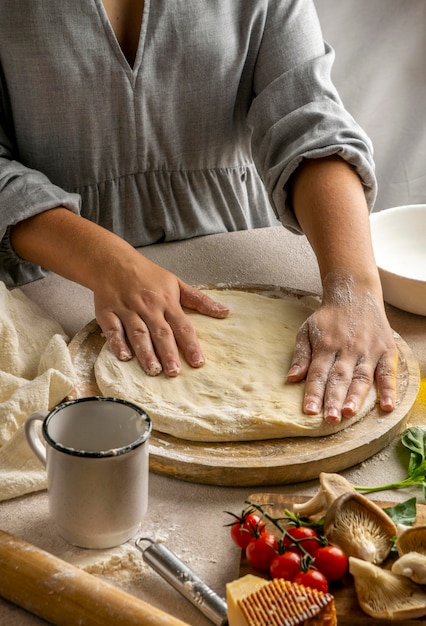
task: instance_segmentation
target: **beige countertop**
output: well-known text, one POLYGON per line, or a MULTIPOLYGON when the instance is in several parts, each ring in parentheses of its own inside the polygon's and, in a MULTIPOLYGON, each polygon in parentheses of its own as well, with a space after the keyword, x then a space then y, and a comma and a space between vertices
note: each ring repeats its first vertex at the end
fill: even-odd
MULTIPOLYGON (((250 494, 266 488, 220 487, 190 483, 150 473, 149 511, 141 526, 141 533, 163 541, 220 595, 224 595, 225 583, 238 576, 239 553, 229 539, 229 530, 223 526, 230 521, 225 511, 240 512, 250 494)), ((215 283, 271 284, 317 293, 319 289, 318 271, 313 254, 305 238, 290 234, 280 227, 254 231, 210 236, 179 243, 153 246, 143 251, 151 259, 164 265, 195 285, 215 283)), ((32 543, 65 560, 104 575, 106 580, 167 611, 194 626, 206 626, 211 623, 145 564, 131 541, 118 549, 102 552, 82 550, 72 547, 59 537, 48 515, 46 492, 40 492, 0 503, 0 528, 32 543)), ((93 318, 93 304, 90 292, 53 274, 44 280, 25 287, 23 291, 60 322, 70 337, 93 318)), ((380 484, 404 477, 406 468, 400 457, 400 450, 395 441, 373 457, 342 473, 355 484, 380 484)), ((422 379, 426 378, 426 319, 388 307, 388 313, 392 326, 409 345, 419 362, 422 379)), ((5 626, 30 626, 43 623, 40 619, 0 599, 0 623, 5 626)), ((316 491, 317 481, 300 484, 276 486, 266 490, 276 493, 309 494, 316 491)), ((412 411, 411 422, 426 422, 425 402, 420 398, 412 411)), ((409 495, 404 491, 385 494, 397 500, 405 499, 409 495)), ((421 489, 414 492, 421 498, 421 489)))

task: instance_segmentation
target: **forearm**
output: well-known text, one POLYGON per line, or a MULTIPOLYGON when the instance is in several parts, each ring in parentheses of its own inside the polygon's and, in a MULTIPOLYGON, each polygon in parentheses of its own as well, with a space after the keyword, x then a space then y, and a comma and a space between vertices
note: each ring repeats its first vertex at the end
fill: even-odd
POLYGON ((79 283, 93 290, 99 278, 99 272, 108 272, 113 259, 125 260, 127 254, 133 253, 133 248, 120 238, 101 227, 61 207, 59 207, 35 216, 17 224, 12 228, 11 241, 15 251, 21 258, 41 266, 75 282, 79 283))
POLYGON ((118 358, 125 360, 132 358, 130 346, 146 372, 154 376, 163 370, 169 376, 176 376, 180 371, 180 351, 191 366, 200 367, 204 362, 204 356, 195 332, 183 308, 189 308, 214 317, 226 317, 228 310, 205 294, 186 284, 170 272, 153 263, 121 238, 97 225, 78 216, 63 208, 56 208, 19 223, 11 230, 12 244, 17 254, 29 261, 42 266, 93 290, 96 317, 111 348, 118 358))
POLYGON ((332 422, 340 420, 345 415, 353 415, 359 410, 373 381, 376 381, 381 408, 389 412, 395 405, 395 375, 397 359, 397 350, 385 311, 380 280, 372 247, 368 211, 361 182, 351 167, 337 156, 325 159, 305 160, 297 171, 292 182, 292 199, 295 213, 317 256, 323 285, 322 305, 309 319, 299 332, 289 377, 296 382, 306 376, 304 410, 308 413, 316 413, 323 407, 325 419, 332 422))
POLYGON ((325 285, 333 277, 353 280, 381 294, 381 288, 371 243, 368 210, 361 181, 356 173, 348 164, 338 157, 331 157, 325 159, 305 160, 297 171, 292 182, 292 201, 295 212, 301 226, 312 246, 317 258, 322 280, 325 285))

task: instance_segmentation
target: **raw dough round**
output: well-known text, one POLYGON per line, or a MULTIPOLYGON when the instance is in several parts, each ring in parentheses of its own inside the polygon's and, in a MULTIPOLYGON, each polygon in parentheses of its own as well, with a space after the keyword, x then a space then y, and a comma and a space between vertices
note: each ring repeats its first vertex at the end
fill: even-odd
POLYGON ((129 400, 143 407, 150 416, 155 430, 181 439, 206 442, 259 440, 302 436, 317 437, 331 434, 346 428, 366 415, 376 403, 376 391, 372 389, 361 411, 353 418, 344 418, 340 424, 326 424, 321 415, 307 416, 301 410, 305 383, 287 383, 285 379, 290 363, 297 331, 313 310, 311 301, 289 296, 275 297, 237 290, 208 290, 209 295, 228 306, 231 312, 227 318, 219 320, 188 311, 207 358, 205 365, 198 369, 190 368, 182 358, 182 370, 179 376, 170 379, 163 374, 151 378, 142 371, 136 359, 123 363, 115 357, 107 344, 102 349, 95 364, 96 381, 103 394, 129 400))

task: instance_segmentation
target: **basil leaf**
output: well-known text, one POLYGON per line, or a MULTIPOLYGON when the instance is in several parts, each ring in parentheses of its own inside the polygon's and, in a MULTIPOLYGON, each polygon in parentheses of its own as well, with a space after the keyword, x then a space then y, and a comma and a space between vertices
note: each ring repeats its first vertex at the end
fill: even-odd
POLYGON ((383 509, 396 525, 401 524, 409 526, 413 524, 415 520, 417 515, 416 503, 416 499, 417 498, 413 497, 405 501, 397 504, 391 507, 388 507, 383 509))
POLYGON ((420 456, 422 461, 424 461, 426 457, 426 431, 418 427, 412 427, 407 429, 402 433, 401 437, 401 441, 403 445, 411 451, 420 456))
POLYGON ((420 454, 411 451, 409 459, 408 472, 408 476, 413 476, 416 472, 422 465, 423 460, 420 454))
POLYGON ((426 497, 426 431, 419 427, 410 427, 403 432, 400 437, 402 445, 410 451, 408 470, 407 476, 402 480, 393 482, 385 485, 370 487, 356 486, 355 490, 370 493, 391 489, 398 489, 408 487, 415 485, 422 485, 425 499, 426 497))

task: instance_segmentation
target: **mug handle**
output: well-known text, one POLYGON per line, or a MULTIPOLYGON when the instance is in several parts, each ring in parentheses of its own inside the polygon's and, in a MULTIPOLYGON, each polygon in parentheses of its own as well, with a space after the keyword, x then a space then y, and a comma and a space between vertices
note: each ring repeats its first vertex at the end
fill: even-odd
POLYGON ((41 421, 42 423, 48 414, 48 411, 37 411, 30 415, 26 420, 24 424, 24 431, 27 442, 34 453, 37 456, 44 466, 46 466, 46 450, 35 428, 35 421, 41 421))

